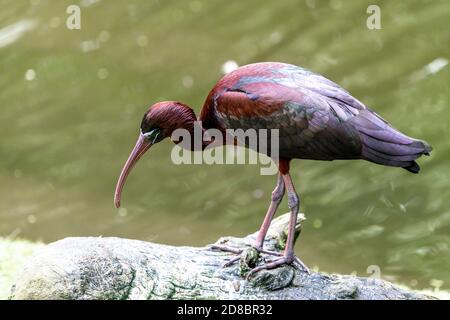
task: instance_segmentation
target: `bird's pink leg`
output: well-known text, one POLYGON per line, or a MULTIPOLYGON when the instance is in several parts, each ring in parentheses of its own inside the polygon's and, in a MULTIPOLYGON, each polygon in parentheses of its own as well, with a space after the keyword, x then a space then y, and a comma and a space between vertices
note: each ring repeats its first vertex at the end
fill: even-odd
POLYGON ((289 173, 282 176, 288 193, 288 205, 291 211, 291 213, 288 230, 288 234, 286 243, 285 252, 284 256, 289 260, 289 263, 293 261, 294 255, 294 249, 293 251, 294 243, 295 229, 299 207, 300 202, 299 197, 296 191, 289 173))
POLYGON ((297 217, 300 203, 299 198, 291 179, 289 173, 285 173, 287 174, 282 174, 282 178, 284 182, 288 196, 288 205, 291 211, 291 215, 289 223, 287 240, 285 250, 283 256, 275 259, 269 262, 257 267, 253 269, 248 273, 247 278, 248 278, 253 274, 261 270, 268 269, 272 269, 285 264, 290 264, 294 262, 298 263, 305 271, 309 273, 309 270, 303 262, 295 256, 294 252, 294 248, 295 228, 297 221, 297 217))
MULTIPOLYGON (((281 173, 279 173, 277 179, 277 184, 275 188, 272 193, 270 205, 264 219, 253 245, 255 249, 262 253, 273 255, 281 256, 281 253, 265 250, 263 248, 263 243, 271 222, 283 197, 285 192, 285 188, 281 173)), ((243 250, 224 245, 212 245, 211 248, 236 254, 241 254, 243 250)), ((238 261, 240 258, 239 256, 232 259, 223 265, 224 268, 231 265, 238 261)))
POLYGON ((259 231, 254 244, 254 247, 259 250, 262 250, 265 237, 270 226, 272 220, 278 208, 278 207, 281 202, 285 192, 285 188, 283 178, 279 172, 277 180, 277 184, 275 188, 272 193, 270 206, 269 207, 265 217, 259 231))

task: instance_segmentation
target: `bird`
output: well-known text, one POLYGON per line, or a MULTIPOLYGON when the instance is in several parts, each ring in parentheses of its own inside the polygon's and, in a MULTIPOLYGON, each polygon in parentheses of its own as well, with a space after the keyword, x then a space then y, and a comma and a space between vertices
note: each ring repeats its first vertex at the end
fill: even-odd
MULTIPOLYGON (((155 103, 145 113, 141 122, 139 137, 120 174, 114 196, 115 207, 119 208, 123 186, 128 175, 137 162, 150 147, 168 138, 179 145, 182 141, 170 137, 178 129, 183 129, 190 133, 194 132, 195 123, 199 122, 204 133, 211 129, 216 129, 226 134, 227 129, 278 129, 278 157, 273 159, 277 166, 277 183, 271 195, 270 204, 252 247, 260 252, 276 255, 274 259, 252 269, 249 274, 297 262, 306 272, 310 272, 305 264, 294 254, 295 226, 300 205, 300 199, 290 174, 290 162, 295 159, 305 159, 326 161, 341 160, 365 160, 379 165, 402 168, 412 173, 418 173, 420 168, 415 160, 424 155, 430 155, 432 148, 427 142, 410 137, 402 133, 336 83, 319 74, 292 64, 277 62, 261 62, 242 66, 223 76, 212 89, 206 98, 199 116, 186 104, 176 101, 167 101, 155 103), (286 192, 290 216, 285 250, 281 254, 267 251, 262 247, 271 222, 286 192)), ((239 254, 243 250, 219 245, 214 248, 239 254)), ((212 142, 204 140, 200 148, 203 150, 212 142)), ((273 154, 269 149, 266 153, 269 157, 273 154)), ((193 145, 187 147, 194 151, 193 145)), ((237 261, 238 257, 230 261, 237 261)))

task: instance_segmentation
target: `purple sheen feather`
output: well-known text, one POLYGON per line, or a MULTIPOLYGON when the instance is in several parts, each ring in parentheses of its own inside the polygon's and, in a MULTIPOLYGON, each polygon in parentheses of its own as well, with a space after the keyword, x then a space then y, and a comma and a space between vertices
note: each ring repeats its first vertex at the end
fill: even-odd
POLYGON ((361 137, 363 144, 372 149, 387 155, 396 156, 423 153, 424 148, 416 147, 409 145, 391 143, 376 139, 363 133, 362 132, 361 137))

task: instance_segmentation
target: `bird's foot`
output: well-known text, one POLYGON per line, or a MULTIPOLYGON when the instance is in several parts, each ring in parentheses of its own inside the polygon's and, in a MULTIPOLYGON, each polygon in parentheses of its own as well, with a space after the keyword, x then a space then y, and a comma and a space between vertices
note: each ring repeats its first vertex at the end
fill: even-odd
MULTIPOLYGON (((224 263, 221 267, 225 268, 237 263, 241 258, 242 253, 243 255, 244 249, 237 248, 225 245, 215 245, 215 244, 210 246, 210 248, 226 252, 229 252, 237 255, 237 256, 224 263)), ((259 253, 261 253, 274 256, 280 256, 284 255, 280 252, 277 252, 263 249, 263 248, 256 246, 251 245, 253 246, 248 247, 251 248, 255 250, 259 253)))
POLYGON ((243 250, 241 249, 229 246, 220 244, 214 244, 209 247, 210 248, 216 250, 233 253, 236 254, 241 254, 243 250))
POLYGON ((237 256, 224 263, 221 268, 225 268, 230 266, 239 261, 241 255, 243 251, 243 249, 241 249, 225 245, 217 245, 215 244, 210 246, 211 249, 216 250, 233 253, 233 254, 237 255, 237 256))
POLYGON ((309 269, 298 257, 294 256, 295 255, 289 256, 283 255, 282 257, 276 258, 256 267, 252 269, 247 273, 246 278, 247 280, 251 278, 254 274, 262 270, 264 270, 273 269, 283 265, 293 265, 308 274, 310 274, 310 270, 309 269))
POLYGON ((257 262, 260 254, 265 254, 271 256, 276 256, 277 258, 268 261, 264 261, 262 265, 255 267, 249 271, 246 277, 247 279, 254 274, 259 271, 267 269, 273 269, 279 266, 287 264, 292 264, 300 270, 305 272, 309 274, 310 272, 309 268, 305 264, 304 262, 294 255, 290 256, 286 256, 281 252, 272 251, 264 249, 258 246, 250 246, 245 249, 237 248, 225 245, 212 245, 211 248, 217 250, 228 252, 237 255, 226 262, 221 266, 224 268, 228 267, 240 261, 244 261, 244 264, 248 266, 257 262))

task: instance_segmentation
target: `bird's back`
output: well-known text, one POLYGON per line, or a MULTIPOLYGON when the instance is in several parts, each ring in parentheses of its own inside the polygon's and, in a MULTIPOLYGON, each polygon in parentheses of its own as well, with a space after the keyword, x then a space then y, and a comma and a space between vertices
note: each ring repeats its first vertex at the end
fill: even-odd
POLYGON ((385 165, 403 167, 412 172, 418 172, 419 168, 414 160, 432 150, 425 142, 408 137, 401 133, 334 82, 310 71, 293 65, 281 63, 258 63, 241 67, 223 77, 212 90, 206 99, 200 118, 205 128, 234 129, 279 129, 279 156, 283 158, 293 158, 323 160, 350 159, 362 159, 385 165))

